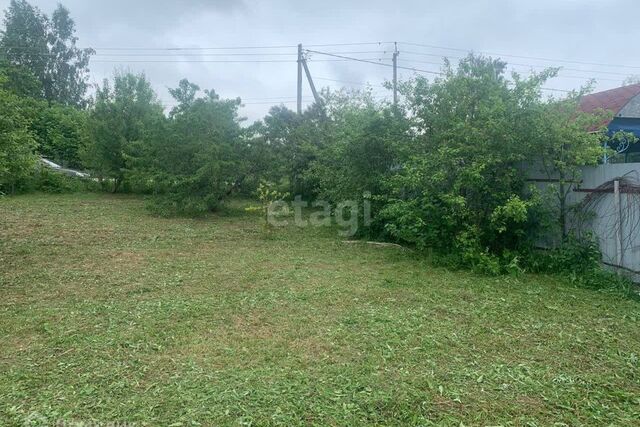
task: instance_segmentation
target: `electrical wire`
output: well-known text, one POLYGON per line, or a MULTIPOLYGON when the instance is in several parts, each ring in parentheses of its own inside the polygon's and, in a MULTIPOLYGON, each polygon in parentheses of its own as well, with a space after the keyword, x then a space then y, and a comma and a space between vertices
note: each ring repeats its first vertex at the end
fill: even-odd
MULTIPOLYGON (((608 78, 604 77, 596 76, 579 76, 571 75, 559 74, 552 78, 563 78, 585 80, 594 78, 598 81, 603 81, 620 82, 621 79, 608 78)), ((430 61, 425 61, 412 59, 408 59, 410 63, 436 65, 443 66, 443 63, 438 63, 430 61)), ((523 71, 511 67, 508 69, 512 72, 522 73, 523 71)), ((508 63, 509 66, 514 65, 521 65, 517 64, 508 63)), ((563 68, 560 71, 561 74, 563 70, 569 70, 563 68)), ((586 73, 586 70, 579 70, 586 73)), ((627 76, 627 73, 622 75, 627 76)), ((405 63, 404 61, 401 62, 405 63)))
MULTIPOLYGON (((306 50, 306 52, 335 57, 345 59, 347 60, 360 62, 389 67, 393 67, 393 65, 381 62, 374 62, 370 60, 363 59, 350 57, 312 50, 306 50)), ((423 70, 415 68, 404 67, 398 66, 398 69, 410 70, 410 71, 426 73, 431 74, 442 75, 444 74, 440 72, 436 72, 428 70, 423 70)))
MULTIPOLYGON (((252 45, 218 46, 202 47, 198 46, 184 47, 133 47, 127 46, 115 47, 111 46, 95 47, 90 47, 87 49, 93 49, 97 51, 165 51, 171 52, 180 51, 237 50, 252 50, 291 49, 299 47, 294 44, 284 44, 282 45, 252 45)), ((479 53, 504 57, 519 58, 540 61, 585 65, 636 69, 640 69, 640 66, 621 64, 612 64, 582 61, 510 54, 485 51, 477 51, 479 53)), ((379 41, 375 42, 336 43, 316 44, 309 44, 304 46, 313 48, 324 47, 357 46, 377 46, 392 45, 396 42, 386 41, 379 41)), ((399 45, 436 49, 468 53, 474 51, 471 49, 457 48, 413 42, 397 42, 399 45)), ((37 48, 30 46, 6 46, 2 49, 30 51, 37 48)), ((431 54, 423 52, 412 52, 416 54, 432 56, 442 56, 438 54, 431 54)))
MULTIPOLYGON (((277 97, 270 101, 244 102, 244 98, 241 98, 241 105, 268 105, 291 104, 297 104, 296 97, 277 97)), ((176 107, 180 105, 179 103, 173 102, 160 101, 163 106, 168 107, 176 107)), ((374 95, 372 98, 380 100, 388 99, 390 96, 374 95)), ((313 102, 316 100, 310 97, 306 97, 302 100, 307 103, 313 102)), ((248 100, 252 98, 250 98, 246 98, 248 100)), ((260 99, 258 98, 253 98, 254 99, 260 99)), ((265 99, 270 99, 268 98, 262 98, 265 99)))
MULTIPOLYGON (((92 63, 297 63, 297 60, 164 60, 145 59, 141 60, 93 60, 92 63)), ((340 60, 336 59, 330 60, 329 58, 324 60, 315 60, 312 62, 347 62, 351 60, 345 59, 340 60)), ((373 58, 369 59, 364 59, 361 61, 367 61, 372 62, 376 60, 384 60, 381 58, 373 58)))
MULTIPOLYGON (((595 74, 619 75, 624 76, 628 76, 628 73, 624 73, 608 71, 592 70, 586 70, 574 68, 559 67, 563 70, 595 74)), ((527 67, 543 69, 553 68, 553 67, 537 64, 533 64, 511 63, 511 62, 507 65, 516 66, 527 67)), ((402 51, 401 53, 403 54, 442 57, 441 55, 425 53, 406 51, 408 52, 402 51)), ((460 59, 464 59, 464 57, 458 56, 444 56, 447 58, 460 59)), ((421 61, 415 60, 411 59, 412 62, 423 62, 421 61)), ((430 62, 425 62, 426 63, 432 63, 430 62)))
POLYGON ((367 86, 368 84, 369 83, 355 82, 342 80, 334 79, 323 77, 314 77, 315 80, 328 81, 342 83, 350 84, 354 85, 367 86))
MULTIPOLYGON (((175 53, 175 52, 216 50, 247 50, 270 49, 286 49, 297 48, 297 45, 264 45, 262 46, 230 46, 208 47, 164 47, 160 48, 144 47, 106 47, 96 48, 96 50, 111 51, 150 51, 171 52, 175 54, 162 55, 153 53, 104 53, 96 52, 93 57, 147 56, 151 57, 178 56, 176 57, 195 56, 203 57, 208 56, 296 56, 296 53, 282 52, 204 53, 175 53)), ((500 56, 559 62, 611 67, 640 68, 640 66, 618 65, 576 61, 556 60, 547 58, 531 57, 521 55, 501 54, 493 53, 500 56)), ((342 43, 306 45, 310 47, 369 46, 374 45, 379 46, 390 45, 394 42, 364 42, 362 43, 342 43)), ((628 74, 618 72, 597 70, 587 70, 571 68, 563 68, 564 70, 595 75, 603 74, 624 76, 628 74)), ((401 45, 414 46, 464 52, 469 52, 471 50, 416 43, 400 42, 401 45)), ((403 51, 402 55, 413 55, 439 57, 446 57, 456 59, 463 59, 463 57, 424 52, 408 51, 403 51)), ((346 51, 342 52, 325 52, 340 55, 348 54, 351 55, 376 53, 385 54, 389 51, 346 51)), ((7 50, 24 50, 23 55, 30 55, 28 51, 35 49, 31 47, 24 47, 15 46, 3 48, 7 50)), ((548 68, 547 66, 539 64, 510 63, 509 65, 536 68, 548 68)), ((411 60, 415 63, 438 64, 428 61, 411 60)), ((51 55, 37 52, 31 55, 46 56, 51 55)), ((95 59, 91 62, 105 61, 95 59)), ((425 70, 423 72, 433 72, 425 70)))
MULTIPOLYGON (((297 57, 297 53, 272 52, 258 53, 253 52, 249 53, 175 53, 171 54, 161 53, 96 53, 91 55, 92 59, 94 57, 174 57, 178 58, 185 57, 209 57, 246 56, 288 56, 297 57)), ((341 51, 339 52, 332 52, 330 53, 343 54, 386 54, 390 52, 386 51, 341 51)), ((55 57, 55 54, 39 53, 18 53, 22 56, 49 57, 55 57)), ((0 56, 5 56, 10 55, 7 53, 0 53, 0 56)))
MULTIPOLYGON (((89 49, 109 51, 178 51, 201 50, 244 50, 267 49, 282 49, 297 48, 297 45, 254 45, 252 46, 238 46, 194 47, 111 47, 107 46, 103 47, 86 47, 81 49, 89 49)), ((321 44, 310 44, 305 46, 312 47, 327 47, 350 46, 359 46, 376 45, 380 46, 395 43, 393 42, 360 42, 358 43, 343 43, 321 44)), ((36 48, 29 46, 9 46, 4 49, 23 50, 32 50, 36 48)))
MULTIPOLYGON (((640 69, 640 66, 625 65, 617 64, 609 64, 580 61, 570 60, 554 59, 541 57, 518 55, 505 54, 501 53, 477 51, 479 53, 489 55, 494 55, 504 57, 508 57, 534 60, 551 62, 577 64, 579 65, 602 66, 620 68, 640 69)), ((399 44, 410 46, 430 48, 470 53, 473 51, 468 49, 454 48, 425 44, 406 42, 399 42, 399 44)))
MULTIPOLYGON (((288 52, 240 52, 244 50, 269 50, 298 48, 298 45, 259 45, 255 46, 180 47, 98 47, 94 55, 97 59, 91 59, 91 63, 259 63, 296 63, 297 59, 199 59, 184 59, 188 57, 268 57, 273 56, 296 57, 298 53, 288 52), (112 58, 130 57, 163 58, 176 58, 172 59, 99 59, 103 57, 112 58), (206 51, 237 51, 220 53, 202 53, 206 51), (149 53, 151 52, 171 52, 169 53, 149 53), (100 51, 110 52, 112 53, 100 53, 100 51), (200 53, 188 53, 197 51, 200 53)), ((305 49, 305 53, 327 56, 335 59, 309 59, 310 62, 358 62, 393 68, 389 58, 361 58, 345 55, 379 54, 384 55, 391 52, 387 50, 381 51, 361 50, 332 52, 305 49)), ((605 64, 582 61, 562 60, 529 56, 480 52, 489 55, 573 64, 597 66, 640 69, 640 66, 605 64)), ((362 42, 358 43, 333 43, 304 45, 311 48, 357 46, 376 46, 395 45, 395 42, 362 42)), ((417 43, 400 42, 399 45, 463 52, 471 52, 469 50, 417 43)), ((461 59, 464 57, 413 51, 402 51, 403 56, 410 55, 461 59)), ((563 70, 585 73, 628 76, 624 73, 598 70, 587 70, 562 67, 563 70)), ((436 75, 445 75, 441 72, 402 65, 397 69, 436 75)), ((48 54, 28 53, 35 48, 25 46, 3 47, 6 50, 22 51, 23 55, 43 56, 48 54)), ((347 81, 316 76, 317 80, 363 86, 368 86, 369 83, 347 81)), ((510 66, 537 68, 550 68, 540 64, 527 64, 509 63, 510 66)), ((442 63, 413 59, 409 59, 409 63, 417 63, 442 66, 442 63)), ((293 97, 274 97, 270 98, 252 98, 256 100, 283 100, 296 99, 293 97)), ((553 88, 540 88, 546 91, 569 93, 572 91, 553 88)), ((559 78, 584 79, 589 77, 560 75, 559 78)), ((245 105, 267 104, 269 102, 250 102, 245 105)), ((600 78, 601 80, 618 81, 613 79, 600 78)), ((285 103, 294 103, 294 101, 285 101, 285 103)), ((0 56, 7 56, 1 52, 0 56)))

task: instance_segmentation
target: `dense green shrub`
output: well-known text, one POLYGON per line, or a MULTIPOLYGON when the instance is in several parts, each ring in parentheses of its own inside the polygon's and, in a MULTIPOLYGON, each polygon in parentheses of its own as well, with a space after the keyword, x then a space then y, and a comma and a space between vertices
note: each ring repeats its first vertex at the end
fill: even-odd
POLYGON ((325 105, 329 112, 327 119, 331 130, 332 140, 318 149, 317 155, 310 163, 307 171, 304 175, 308 182, 313 183, 315 196, 336 206, 343 202, 350 201, 357 202, 359 208, 359 224, 365 225, 364 208, 366 202, 371 206, 371 224, 358 228, 358 235, 373 238, 385 238, 383 219, 378 214, 385 204, 386 181, 396 173, 396 169, 401 163, 401 156, 410 139, 409 122, 393 108, 376 103, 369 92, 360 93, 340 93, 327 97, 325 105))
POLYGON ((558 248, 544 251, 533 251, 529 254, 528 261, 528 268, 535 272, 579 274, 581 272, 590 272, 594 270, 600 269, 602 256, 600 250, 597 240, 590 234, 580 238, 570 234, 558 248))
POLYGON ((559 247, 548 250, 531 250, 524 259, 526 269, 532 272, 559 275, 567 278, 572 282, 580 286, 629 294, 633 287, 629 280, 604 268, 602 264, 602 257, 599 245, 596 239, 593 235, 588 234, 580 237, 569 235, 559 247))
POLYGON ((91 110, 88 125, 90 142, 86 146, 82 154, 83 160, 94 176, 106 183, 111 184, 111 191, 116 192, 121 189, 130 170, 136 166, 128 162, 136 144, 148 140, 150 133, 155 130, 156 125, 161 125, 164 119, 163 110, 151 85, 143 74, 117 73, 111 83, 105 80, 101 88, 97 91, 95 104, 91 110))
MULTIPOLYGON (((23 99, 8 91, 0 89, 0 193, 13 193, 24 190, 35 169, 37 158, 36 151, 37 143, 31 128, 31 117, 32 113, 29 109, 29 105, 23 99)), ((4 76, 0 73, 0 83, 4 80, 4 76)))
POLYGON ((248 166, 244 158, 244 147, 238 114, 239 100, 223 100, 212 90, 205 90, 203 96, 198 97, 199 87, 183 79, 178 88, 170 90, 179 105, 171 111, 169 118, 145 139, 134 147, 131 165, 137 165, 138 178, 150 183, 154 197, 151 198, 150 205, 155 212, 164 214, 191 215, 212 211, 217 208, 224 199, 237 190, 248 173, 248 166))
POLYGON ((86 148, 89 140, 87 111, 55 104, 49 105, 41 101, 36 115, 33 119, 33 129, 38 141, 38 151, 41 156, 54 162, 66 168, 77 169, 83 169, 84 165, 81 158, 83 152, 86 148))
POLYGON ((314 105, 299 115, 284 106, 273 107, 262 122, 257 122, 247 130, 248 147, 245 158, 249 161, 249 179, 255 184, 248 192, 253 192, 262 180, 276 183, 293 196, 299 196, 306 200, 313 198, 318 190, 316 176, 309 174, 309 170, 314 161, 320 159, 325 155, 324 150, 337 144, 339 135, 335 120, 330 120, 326 113, 327 102, 324 106, 314 105))
POLYGON ((506 63, 499 61, 471 56, 461 62, 457 69, 445 69, 445 76, 430 82, 420 78, 405 86, 408 113, 416 136, 409 141, 409 148, 400 168, 386 183, 387 202, 380 215, 385 219, 387 232, 394 238, 422 248, 431 248, 440 252, 457 251, 463 261, 493 273, 504 251, 516 251, 527 244, 535 221, 531 213, 539 202, 525 193, 524 175, 520 168, 521 162, 532 157, 532 148, 527 144, 528 136, 537 119, 536 101, 541 103, 538 88, 547 75, 534 76, 524 81, 516 80, 514 86, 504 75, 506 63))
POLYGON ((34 174, 29 185, 32 190, 48 193, 52 193, 56 194, 82 192, 92 188, 90 179, 86 179, 68 176, 67 175, 44 168, 39 168, 34 174))

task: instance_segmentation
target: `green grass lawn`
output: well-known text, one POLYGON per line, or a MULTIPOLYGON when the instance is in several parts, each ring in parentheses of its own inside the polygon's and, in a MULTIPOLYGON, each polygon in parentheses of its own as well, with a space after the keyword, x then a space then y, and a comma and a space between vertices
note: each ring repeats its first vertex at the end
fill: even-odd
POLYGON ((142 199, 101 195, 31 196, 0 199, 0 425, 47 425, 44 421, 131 422, 137 425, 467 425, 640 425, 640 302, 574 287, 544 276, 490 278, 433 268, 409 251, 343 243, 333 230, 282 228, 267 237, 258 216, 234 209, 202 219, 160 219, 147 215, 142 199))

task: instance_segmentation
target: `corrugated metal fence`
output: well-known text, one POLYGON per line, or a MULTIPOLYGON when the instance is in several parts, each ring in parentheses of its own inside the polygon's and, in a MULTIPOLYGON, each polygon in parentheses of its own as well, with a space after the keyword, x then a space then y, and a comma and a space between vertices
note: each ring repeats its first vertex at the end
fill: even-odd
MULTIPOLYGON (((573 211, 567 218, 568 229, 579 233, 592 232, 599 241, 603 256, 604 263, 629 275, 636 281, 640 282, 640 190, 640 163, 627 163, 623 164, 610 164, 583 168, 581 182, 572 183, 566 206, 572 207, 573 211)), ((550 185, 554 185, 556 180, 550 178, 534 167, 526 167, 528 177, 542 192, 550 185)), ((552 244, 559 236, 554 236, 546 244, 552 244)))

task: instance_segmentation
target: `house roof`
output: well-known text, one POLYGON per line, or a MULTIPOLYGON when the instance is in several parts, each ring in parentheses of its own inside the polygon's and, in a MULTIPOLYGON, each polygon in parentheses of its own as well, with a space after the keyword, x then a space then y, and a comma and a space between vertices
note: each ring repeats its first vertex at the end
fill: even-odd
POLYGON ((640 94, 640 83, 626 86, 613 89, 584 96, 581 100, 580 104, 580 108, 583 112, 592 113, 600 109, 613 112, 616 117, 621 116, 621 112, 640 94))

